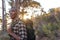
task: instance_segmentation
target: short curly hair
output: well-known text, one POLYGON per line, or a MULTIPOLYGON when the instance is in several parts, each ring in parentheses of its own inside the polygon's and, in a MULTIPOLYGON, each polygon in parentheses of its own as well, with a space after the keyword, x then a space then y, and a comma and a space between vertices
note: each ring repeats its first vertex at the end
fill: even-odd
POLYGON ((9 14, 11 12, 17 12, 17 9, 14 7, 13 7, 9 10, 9 14))

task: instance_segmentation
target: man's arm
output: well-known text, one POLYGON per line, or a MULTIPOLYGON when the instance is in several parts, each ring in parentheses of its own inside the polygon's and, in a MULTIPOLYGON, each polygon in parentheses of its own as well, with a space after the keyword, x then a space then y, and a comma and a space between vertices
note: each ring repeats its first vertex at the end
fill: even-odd
POLYGON ((10 26, 7 30, 7 32, 17 40, 20 40, 19 36, 14 33, 11 31, 11 27, 10 26))

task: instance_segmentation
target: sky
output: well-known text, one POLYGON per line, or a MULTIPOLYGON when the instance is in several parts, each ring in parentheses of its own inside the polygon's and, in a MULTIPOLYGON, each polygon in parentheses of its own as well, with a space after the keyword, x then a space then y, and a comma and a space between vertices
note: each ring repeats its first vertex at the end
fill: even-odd
MULTIPOLYGON (((60 7, 60 0, 34 0, 40 3, 42 7, 42 9, 43 7, 45 11, 48 12, 49 9, 52 8, 60 7)), ((6 10, 7 12, 9 8, 10 8, 7 2, 6 3, 6 10)), ((1 8, 0 9, 0 17, 2 14, 2 12, 1 8)), ((1 0, 0 1, 0 7, 1 7, 2 7, 2 4, 1 0)), ((7 1, 8 0, 6 0, 6 1, 7 1)))
POLYGON ((52 8, 60 7, 60 0, 34 0, 40 3, 42 7, 42 9, 43 7, 45 11, 48 12, 49 9, 52 8))

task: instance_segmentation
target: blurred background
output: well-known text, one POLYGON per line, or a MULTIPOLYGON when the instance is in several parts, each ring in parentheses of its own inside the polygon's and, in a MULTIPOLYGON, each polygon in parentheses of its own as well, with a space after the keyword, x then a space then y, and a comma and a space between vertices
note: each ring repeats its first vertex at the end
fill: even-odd
MULTIPOLYGON (((60 4, 59 0, 0 0, 0 40, 9 40, 9 37, 7 31, 6 31, 9 26, 10 26, 11 22, 11 20, 9 12, 10 9, 15 6, 19 11, 18 13, 20 13, 19 16, 19 18, 25 22, 29 23, 30 24, 32 25, 34 30, 35 30, 36 40, 60 40, 60 4), (31 21, 33 24, 33 25, 30 23, 31 21), (27 22, 27 21, 28 21, 29 22, 27 22)), ((28 27, 30 26, 29 24, 28 27)))

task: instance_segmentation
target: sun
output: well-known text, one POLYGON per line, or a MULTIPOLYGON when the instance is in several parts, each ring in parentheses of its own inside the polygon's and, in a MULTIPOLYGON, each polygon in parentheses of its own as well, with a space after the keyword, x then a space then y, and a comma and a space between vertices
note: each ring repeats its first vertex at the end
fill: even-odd
POLYGON ((29 14, 25 14, 23 18, 24 20, 31 19, 31 15, 29 14))

